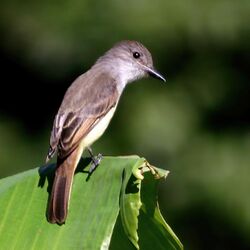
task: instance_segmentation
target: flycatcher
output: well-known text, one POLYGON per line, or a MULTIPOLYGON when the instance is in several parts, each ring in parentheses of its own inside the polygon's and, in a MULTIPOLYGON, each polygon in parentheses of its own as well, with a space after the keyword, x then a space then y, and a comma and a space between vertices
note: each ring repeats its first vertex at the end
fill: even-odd
POLYGON ((46 162, 50 160, 57 151, 57 165, 47 213, 47 218, 50 223, 54 223, 63 224, 66 219, 74 172, 81 157, 83 150, 88 149, 91 155, 94 165, 98 165, 101 157, 94 158, 90 148, 89 148, 105 131, 116 109, 119 100, 125 86, 129 83, 149 75, 159 79, 165 81, 164 77, 155 70, 150 52, 140 43, 136 41, 121 41, 115 45, 101 57, 97 61, 88 71, 77 78, 67 90, 57 114, 55 117, 50 139, 50 146, 47 157, 46 162))

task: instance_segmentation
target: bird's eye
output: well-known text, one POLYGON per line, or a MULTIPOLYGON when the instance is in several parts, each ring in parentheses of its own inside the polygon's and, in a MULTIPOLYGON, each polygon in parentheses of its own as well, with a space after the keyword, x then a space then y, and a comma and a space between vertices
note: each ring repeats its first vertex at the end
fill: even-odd
POLYGON ((141 56, 139 52, 134 52, 133 55, 134 58, 137 59, 141 56))

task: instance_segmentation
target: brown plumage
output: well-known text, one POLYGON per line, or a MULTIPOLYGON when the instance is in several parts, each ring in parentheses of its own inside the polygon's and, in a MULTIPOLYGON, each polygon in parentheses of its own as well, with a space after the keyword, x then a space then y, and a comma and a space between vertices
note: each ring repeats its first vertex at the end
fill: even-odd
POLYGON ((163 80, 165 79, 158 73, 153 68, 152 58, 150 52, 141 44, 135 41, 122 41, 116 45, 102 56, 97 61, 91 69, 84 74, 78 77, 68 89, 64 97, 61 105, 55 118, 50 140, 50 146, 46 161, 50 160, 57 151, 57 164, 54 181, 51 193, 47 216, 49 222, 61 224, 65 222, 67 215, 69 201, 73 177, 76 168, 84 149, 89 146, 102 135, 109 123, 113 115, 122 92, 127 83, 148 75, 152 75, 163 80))
MULTIPOLYGON (((55 177, 51 193, 50 202, 48 209, 48 222, 62 224, 65 220, 67 216, 68 201, 69 201, 73 176, 82 152, 84 149, 80 144, 81 140, 95 127, 96 123, 104 117, 104 115, 108 113, 111 108, 113 108, 118 100, 115 82, 108 82, 104 74, 99 74, 100 81, 95 77, 88 80, 88 83, 92 83, 95 78, 98 84, 94 85, 103 90, 99 95, 94 93, 95 88, 93 87, 93 94, 89 93, 88 98, 89 103, 94 103, 95 105, 91 107, 85 100, 81 101, 80 95, 78 102, 71 102, 72 98, 76 100, 76 94, 79 95, 77 91, 78 85, 80 83, 84 83, 84 77, 82 76, 73 83, 65 95, 62 105, 59 110, 54 122, 54 126, 51 134, 50 151, 53 152, 58 151, 57 168, 55 173, 55 177), (64 104, 68 101, 68 106, 64 104), (96 101, 92 99, 96 97, 96 101)), ((48 157, 51 158, 53 154, 48 157)), ((110 81, 113 78, 109 78, 110 81)), ((85 145, 86 148, 89 145, 85 145)))
POLYGON ((79 148, 77 148, 71 152, 69 156, 63 160, 58 157, 57 165, 57 169, 55 175, 53 186, 51 193, 49 206, 48 209, 48 221, 52 223, 56 223, 60 224, 64 223, 67 216, 68 204, 70 196, 71 189, 73 177, 78 161, 77 159, 79 152, 78 153, 79 148))

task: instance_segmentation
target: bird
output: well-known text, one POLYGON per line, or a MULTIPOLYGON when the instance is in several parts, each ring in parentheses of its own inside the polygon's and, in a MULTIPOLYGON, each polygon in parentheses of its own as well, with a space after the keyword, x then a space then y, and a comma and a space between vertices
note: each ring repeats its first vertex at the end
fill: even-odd
POLYGON ((53 126, 51 133, 48 153, 46 159, 46 163, 56 154, 57 160, 54 179, 48 205, 47 214, 47 220, 51 223, 64 224, 67 217, 69 203, 74 173, 84 150, 88 150, 91 156, 93 164, 89 172, 92 172, 101 160, 101 153, 95 158, 90 147, 105 131, 116 109, 122 93, 127 84, 148 76, 152 76, 166 82, 164 77, 154 68, 151 54, 147 48, 141 43, 137 41, 125 40, 117 43, 95 62, 95 64, 87 71, 81 75, 70 85, 65 94, 54 120, 53 126))

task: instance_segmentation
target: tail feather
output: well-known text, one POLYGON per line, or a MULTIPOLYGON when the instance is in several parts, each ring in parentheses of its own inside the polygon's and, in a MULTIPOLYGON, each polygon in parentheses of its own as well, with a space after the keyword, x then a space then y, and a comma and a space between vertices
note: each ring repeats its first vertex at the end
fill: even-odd
POLYGON ((57 163, 57 169, 56 169, 54 181, 51 193, 50 198, 47 215, 47 218, 50 223, 54 223, 63 224, 66 219, 68 211, 68 207, 73 179, 74 173, 78 163, 80 157, 82 152, 79 148, 76 148, 66 159, 62 160, 58 158, 57 163))

